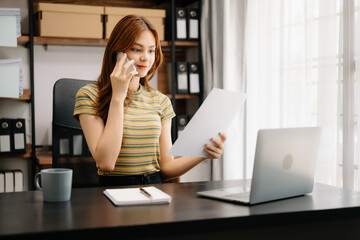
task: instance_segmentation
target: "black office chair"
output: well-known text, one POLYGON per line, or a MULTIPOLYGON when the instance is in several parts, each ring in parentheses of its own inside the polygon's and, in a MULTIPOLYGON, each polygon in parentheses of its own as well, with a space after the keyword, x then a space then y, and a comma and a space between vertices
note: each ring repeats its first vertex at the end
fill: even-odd
POLYGON ((55 167, 68 168, 73 169, 73 187, 84 187, 99 186, 99 178, 97 174, 96 164, 89 151, 79 123, 73 117, 73 113, 76 95, 77 92, 80 88, 89 83, 93 83, 93 81, 80 80, 74 79, 58 79, 53 88, 53 109, 52 132, 52 166, 55 167))

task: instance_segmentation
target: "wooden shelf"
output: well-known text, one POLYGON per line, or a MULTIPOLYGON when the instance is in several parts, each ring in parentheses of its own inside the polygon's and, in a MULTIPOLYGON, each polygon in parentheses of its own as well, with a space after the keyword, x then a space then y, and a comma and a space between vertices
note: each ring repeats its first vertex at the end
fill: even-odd
MULTIPOLYGON (((175 41, 175 46, 180 47, 195 47, 199 46, 199 43, 194 41, 175 41)), ((164 47, 171 47, 172 43, 171 41, 161 41, 161 46, 164 47)))
MULTIPOLYGON (((49 45, 82 46, 106 46, 107 42, 107 39, 101 39, 79 38, 73 38, 51 37, 41 37, 35 36, 34 39, 34 44, 37 45, 49 45)), ((198 46, 198 42, 194 41, 175 41, 175 46, 182 47, 196 47, 198 46)), ((28 41, 29 43, 29 36, 22 36, 18 38, 18 44, 23 45, 25 45, 28 41)), ((172 45, 171 41, 161 41, 161 46, 165 48, 170 47, 172 45)))
POLYGON ((52 152, 50 151, 37 151, 36 154, 37 163, 43 168, 48 168, 52 166, 52 152))
POLYGON ((0 97, 1 100, 7 99, 10 100, 16 100, 25 101, 29 101, 31 100, 31 96, 30 89, 24 89, 23 91, 23 95, 18 98, 10 98, 0 97))
POLYGON ((23 45, 24 45, 29 42, 29 36, 21 36, 17 39, 18 43, 18 44, 23 45))
MULTIPOLYGON (((175 97, 175 99, 179 100, 184 99, 198 99, 199 97, 199 95, 197 94, 176 94, 175 97)), ((172 95, 170 94, 165 94, 170 98, 172 98, 172 95)))

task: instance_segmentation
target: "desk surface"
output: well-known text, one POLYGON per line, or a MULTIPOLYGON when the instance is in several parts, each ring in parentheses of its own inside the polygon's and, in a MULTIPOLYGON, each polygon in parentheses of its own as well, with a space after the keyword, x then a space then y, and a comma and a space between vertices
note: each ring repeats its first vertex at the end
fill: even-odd
POLYGON ((0 237, 7 237, 11 236, 18 237, 22 235, 33 236, 37 234, 44 236, 48 234, 65 234, 82 233, 92 234, 119 233, 123 236, 132 236, 135 231, 139 239, 151 235, 157 230, 157 234, 165 234, 165 232, 198 233, 205 231, 220 231, 228 229, 235 229, 294 222, 324 220, 344 218, 351 218, 355 216, 360 216, 360 193, 320 184, 316 184, 312 194, 248 207, 248 206, 197 197, 196 192, 215 188, 236 186, 240 184, 240 180, 224 181, 189 183, 171 183, 154 185, 174 197, 171 204, 163 205, 116 207, 102 194, 104 188, 93 188, 73 189, 71 201, 60 203, 43 203, 41 191, 0 194, 0 237))

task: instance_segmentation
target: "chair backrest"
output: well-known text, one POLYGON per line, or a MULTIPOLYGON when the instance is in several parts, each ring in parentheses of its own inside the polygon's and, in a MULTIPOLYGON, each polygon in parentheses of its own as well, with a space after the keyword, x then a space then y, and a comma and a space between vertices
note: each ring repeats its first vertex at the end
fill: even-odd
POLYGON ((53 88, 53 108, 52 131, 52 163, 53 167, 61 167, 73 169, 73 187, 84 187, 97 186, 99 180, 96 170, 96 164, 89 151, 83 134, 79 122, 73 118, 73 113, 75 104, 76 94, 79 89, 89 83, 93 83, 93 81, 63 78, 56 81, 53 88))

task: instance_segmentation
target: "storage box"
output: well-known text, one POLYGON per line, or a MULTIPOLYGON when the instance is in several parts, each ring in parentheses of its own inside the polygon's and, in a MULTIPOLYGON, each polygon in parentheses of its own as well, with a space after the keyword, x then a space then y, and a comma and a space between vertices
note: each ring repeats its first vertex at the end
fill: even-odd
POLYGON ((105 15, 107 15, 107 20, 105 26, 105 38, 108 39, 112 31, 121 18, 125 17, 124 16, 132 14, 145 17, 147 19, 152 23, 158 32, 159 40, 164 40, 165 24, 166 11, 162 9, 154 9, 132 8, 109 7, 105 7, 105 15))
POLYGON ((9 98, 17 98, 21 95, 19 93, 20 91, 20 86, 22 89, 22 84, 20 84, 20 78, 22 78, 21 71, 21 60, 22 59, 19 58, 15 59, 0 59, 0 97, 9 98))
POLYGON ((59 37, 94 38, 103 38, 103 25, 102 20, 104 12, 104 6, 92 6, 78 5, 62 4, 42 3, 34 4, 35 20, 35 31, 36 35, 46 37, 59 37))

